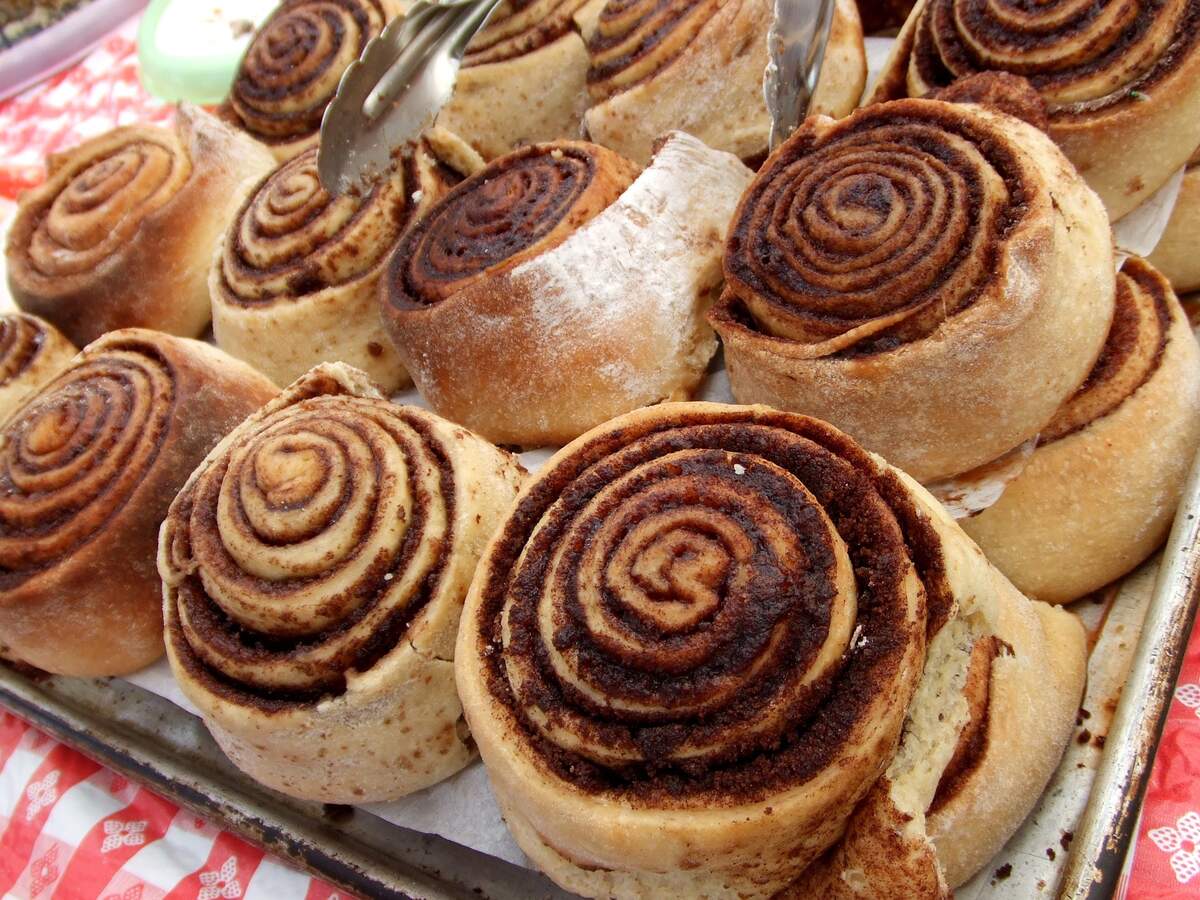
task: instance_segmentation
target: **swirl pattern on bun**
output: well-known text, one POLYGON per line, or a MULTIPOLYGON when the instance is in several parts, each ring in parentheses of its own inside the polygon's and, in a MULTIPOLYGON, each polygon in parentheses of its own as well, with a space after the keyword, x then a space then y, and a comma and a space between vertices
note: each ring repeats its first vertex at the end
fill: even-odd
POLYGON ((390 404, 361 373, 341 363, 318 366, 237 429, 209 456, 174 502, 162 533, 160 563, 166 600, 168 654, 178 679, 231 759, 259 781, 292 795, 329 802, 360 802, 393 798, 427 786, 463 767, 471 756, 453 687, 453 638, 465 589, 482 546, 500 512, 513 496, 522 471, 513 458, 477 437, 425 411, 390 404))
POLYGON ((709 317, 723 338, 734 394, 741 402, 763 402, 828 419, 924 482, 964 472, 997 458, 1037 434, 1086 376, 1104 340, 1113 305, 1112 260, 1107 220, 1097 199, 1044 134, 1021 120, 984 107, 929 100, 907 100, 868 107, 839 122, 811 118, 768 161, 741 202, 726 246, 724 294, 709 317))
POLYGON ((65 368, 78 350, 53 326, 37 317, 21 313, 11 313, 0 316, 0 422, 8 418, 30 395, 43 386, 65 368))
POLYGON ((220 234, 250 186, 244 182, 270 171, 272 158, 262 148, 197 108, 182 106, 173 130, 144 126, 123 127, 102 135, 50 160, 50 176, 44 184, 23 194, 7 243, 8 281, 14 300, 23 309, 49 321, 80 347, 109 331, 129 327, 146 327, 186 336, 200 335, 212 317, 207 288, 207 269, 220 234))
POLYGON ((1045 99, 1050 111, 1049 132, 1103 200, 1111 218, 1120 219, 1160 187, 1186 161, 1200 141, 1200 0, 1170 0, 1160 3, 1105 0, 1046 4, 1026 9, 1004 2, 973 2, 969 0, 923 0, 913 9, 871 98, 881 100, 920 96, 982 71, 1004 71, 1027 78, 1045 99))
POLYGON ((436 411, 498 442, 533 447, 565 442, 611 417, 646 404, 691 395, 715 350, 715 336, 702 318, 720 284, 720 249, 729 218, 751 175, 737 159, 678 132, 667 137, 651 165, 641 174, 631 162, 600 146, 570 141, 535 145, 503 157, 452 190, 399 244, 380 293, 385 326, 422 394, 436 411))
POLYGON ((422 141, 390 174, 362 195, 330 196, 319 183, 315 147, 285 163, 258 185, 231 223, 210 276, 215 334, 218 345, 282 383, 290 383, 320 362, 342 360, 366 372, 384 391, 394 391, 410 382, 379 321, 377 294, 385 263, 407 230, 462 177, 444 162, 428 141, 422 141))
MULTIPOLYGON (((585 435, 559 453, 526 485, 481 562, 464 611, 456 662, 460 696, 507 821, 524 851, 562 886, 588 896, 643 896, 656 893, 767 897, 800 876, 836 844, 858 807, 897 759, 904 765, 901 731, 919 728, 936 772, 919 812, 923 817, 969 719, 966 701, 955 700, 965 682, 971 648, 997 627, 1031 653, 1024 664, 1055 682, 1048 726, 1034 741, 1038 779, 1048 778, 1068 735, 1082 681, 1082 633, 1065 613, 1047 620, 1064 635, 1065 671, 1049 673, 1047 628, 1036 609, 998 575, 920 489, 823 422, 772 410, 711 404, 667 404, 631 413, 585 435), (985 581, 997 608, 980 611, 977 635, 959 614, 985 581), (942 672, 938 690, 925 685, 931 666, 942 672)), ((986 754, 963 754, 960 804, 1001 765, 986 754)), ((1035 789, 975 839, 992 847, 1017 825, 1038 793, 1035 789)))
POLYGON ((157 531, 170 502, 195 465, 235 423, 275 392, 270 382, 242 364, 201 343, 140 330, 116 331, 87 347, 73 363, 4 424, 0 444, 0 639, 24 662, 63 675, 115 675, 137 670, 161 655, 161 606, 154 562, 157 531))
POLYGON ((396 0, 286 0, 261 26, 247 49, 222 110, 223 116, 270 149, 281 162, 316 145, 325 109, 334 97, 342 76, 351 63, 359 59, 368 42, 379 35, 390 19, 402 11, 396 0))

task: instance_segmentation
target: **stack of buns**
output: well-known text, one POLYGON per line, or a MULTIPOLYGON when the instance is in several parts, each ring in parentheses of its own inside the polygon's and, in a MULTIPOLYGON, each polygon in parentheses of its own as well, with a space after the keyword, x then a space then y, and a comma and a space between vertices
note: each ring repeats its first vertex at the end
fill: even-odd
MULTIPOLYGON (((368 190, 333 197, 315 167, 321 117, 345 68, 405 5, 391 0, 285 1, 253 40, 227 100, 215 114, 181 106, 173 128, 119 128, 49 161, 47 182, 23 196, 7 242, 8 281, 21 312, 0 318, 0 657, 66 676, 125 675, 166 655, 177 681, 231 760, 261 783, 296 797, 340 804, 393 799, 439 782, 481 756, 514 839, 559 885, 588 897, 945 897, 983 867, 1035 805, 1069 740, 1083 688, 1087 641, 1066 604, 1123 577, 1161 545, 1200 442, 1200 351, 1175 292, 1198 289, 1200 0, 1118 7, 1096 0, 1012 19, 961 0, 921 0, 910 10, 882 78, 866 90, 862 18, 852 0, 839 0, 810 118, 771 153, 763 86, 773 5, 767 0, 506 0, 469 48, 455 93, 439 117, 368 190), (1111 223, 1183 181, 1165 239, 1149 259, 1115 257, 1111 223), (694 402, 722 357, 735 403, 694 402), (562 448, 530 477, 512 450, 562 448), (413 382, 422 406, 389 399, 413 382), (1040 16, 1069 16, 1052 41, 1040 16), (948 512, 952 488, 973 498, 948 512)), ((871 23, 899 25, 907 3, 867 9, 871 23)))

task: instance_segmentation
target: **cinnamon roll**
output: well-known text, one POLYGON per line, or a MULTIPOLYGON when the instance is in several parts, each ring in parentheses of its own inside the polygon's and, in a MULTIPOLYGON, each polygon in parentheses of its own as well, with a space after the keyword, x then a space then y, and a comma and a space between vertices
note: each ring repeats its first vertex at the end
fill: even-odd
MULTIPOLYGON (((608 0, 587 45, 590 53, 588 84, 592 105, 584 118, 589 138, 643 164, 651 157, 658 136, 673 130, 689 132, 713 147, 733 153, 746 160, 760 161, 767 153, 770 123, 763 92, 763 79, 768 60, 767 35, 774 16, 772 0, 608 0)), ((865 83, 866 65, 861 23, 853 0, 837 0, 824 66, 812 104, 812 112, 844 117, 858 104, 865 83)))
POLYGON ((1099 201, 1043 132, 1016 118, 983 106, 918 99, 873 105, 837 122, 812 117, 771 157, 745 195, 730 227, 725 260, 726 288, 709 317, 723 340, 734 395, 740 402, 759 402, 827 419, 923 482, 933 481, 989 463, 1036 435, 1087 375, 1102 348, 1113 311, 1113 259, 1107 219, 1099 201))
POLYGON ((1103 352, 1088 378, 1041 434, 1038 446, 1022 473, 1008 485, 996 504, 962 524, 992 560, 1023 592, 1047 602, 1065 603, 1101 587, 1134 569, 1164 541, 1180 500, 1188 470, 1200 443, 1200 352, 1184 312, 1165 278, 1146 263, 1133 257, 1118 276, 1116 312, 1103 352))
POLYGON ((561 444, 614 415, 667 398, 684 399, 698 385, 717 344, 703 316, 720 284, 720 253, 728 220, 751 175, 732 155, 710 149, 689 135, 670 135, 644 173, 613 152, 592 144, 569 142, 536 145, 503 157, 455 188, 403 240, 392 259, 382 292, 383 319, 404 363, 431 408, 497 442, 530 446, 561 444))
POLYGON ((45 387, 0 428, 0 641, 22 662, 63 675, 98 676, 126 674, 147 665, 162 654, 162 605, 155 565, 156 534, 171 501, 192 470, 226 432, 275 392, 274 386, 261 375, 209 345, 148 330, 131 329, 114 332, 86 347, 66 370, 45 387))
POLYGON ((560 139, 576 139, 582 136, 582 119, 588 104, 587 86, 588 56, 585 40, 605 0, 505 0, 468 47, 451 97, 439 116, 438 123, 463 136, 488 161, 526 145, 560 139))
MULTIPOLYGON (((853 876, 843 861, 869 843, 886 843, 889 811, 924 866, 922 884, 946 887, 962 881, 1000 847, 1035 803, 1069 738, 1082 689, 1085 658, 1083 630, 1069 613, 1022 598, 920 487, 824 422, 766 408, 671 403, 630 413, 588 433, 558 453, 523 489, 482 559, 466 601, 456 654, 456 676, 463 707, 507 823, 524 852, 559 885, 587 897, 766 897, 795 884, 800 896, 830 896, 811 889, 821 872, 853 876)), ((861 868, 862 896, 938 896, 934 893, 887 893, 911 874, 900 866, 861 868)))
POLYGON ((1163 2, 1100 0, 1020 6, 1000 0, 921 0, 912 12, 869 99, 874 101, 920 96, 973 73, 991 70, 1023 75, 1039 90, 1050 109, 1049 133, 1101 197, 1112 220, 1120 219, 1163 185, 1200 144, 1200 0, 1167 0, 1163 2))
POLYGON ((514 495, 523 472, 513 456, 424 410, 391 404, 359 370, 337 363, 317 366, 239 426, 200 464, 172 505, 161 533, 159 568, 163 583, 168 658, 180 686, 233 762, 263 784, 299 798, 346 804, 391 799, 429 785, 461 769, 473 756, 454 686, 453 652, 462 601, 482 548, 514 495))
POLYGON ((378 36, 391 19, 403 13, 406 4, 397 0, 287 0, 264 22, 247 49, 219 115, 268 147, 279 161, 285 161, 316 145, 325 109, 336 94, 342 76, 351 63, 358 60, 369 41, 378 36))
POLYGON ((282 385, 291 382, 322 361, 344 361, 364 370, 384 391, 393 391, 411 382, 380 323, 377 294, 384 264, 406 230, 462 177, 441 159, 425 140, 386 177, 365 193, 332 198, 319 183, 315 147, 284 164, 262 181, 231 223, 210 274, 214 331, 218 346, 248 362, 282 385))
POLYGON ((1149 258, 1149 262, 1167 277, 1175 291, 1181 294, 1200 290, 1200 149, 1197 149, 1187 165, 1179 195, 1167 227, 1159 243, 1149 258))
POLYGON ((36 317, 21 313, 0 314, 0 422, 4 421, 26 401, 28 397, 65 369, 77 350, 53 325, 36 317))
POLYGON ((18 306, 49 321, 80 347, 109 331, 129 327, 144 327, 184 336, 197 336, 207 328, 211 315, 206 274, 221 233, 250 188, 246 181, 267 173, 274 164, 267 151, 199 109, 185 105, 179 108, 173 131, 144 125, 117 128, 49 161, 50 176, 45 183, 23 194, 7 242, 8 284, 18 306))

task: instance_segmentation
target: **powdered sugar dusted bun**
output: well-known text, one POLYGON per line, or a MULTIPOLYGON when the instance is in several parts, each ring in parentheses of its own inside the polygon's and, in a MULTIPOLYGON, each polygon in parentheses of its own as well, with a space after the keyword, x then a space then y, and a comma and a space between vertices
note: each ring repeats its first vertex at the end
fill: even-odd
POLYGON ((443 163, 424 140, 390 175, 363 194, 332 197, 321 186, 317 172, 316 147, 285 163, 261 182, 230 225, 210 274, 215 338, 221 348, 250 363, 279 383, 288 384, 322 361, 343 361, 362 369, 387 393, 409 384, 409 379, 381 324, 378 309, 378 287, 385 263, 407 229, 462 177, 443 163))
POLYGON ((1112 220, 1120 219, 1164 184, 1200 144, 1200 0, 1166 0, 1162 2, 1097 0, 1039 5, 1018 9, 1001 0, 923 0, 914 8, 869 99, 873 101, 922 96, 955 80, 983 71, 1005 71, 1028 78, 1046 100, 1050 113, 1049 133, 1100 196, 1112 220))
POLYGON ((0 422, 6 420, 29 396, 42 387, 65 368, 77 352, 76 348, 53 326, 37 317, 21 313, 0 315, 0 422))
POLYGON ((582 119, 588 104, 587 86, 588 56, 585 40, 605 0, 506 0, 468 47, 450 99, 439 115, 438 123, 461 135, 489 161, 528 144, 561 139, 579 139, 582 135, 582 119))
POLYGON ((561 444, 614 415, 668 398, 685 398, 698 384, 717 344, 702 316, 720 284, 720 249, 728 219, 751 174, 734 156, 709 149, 691 136, 670 135, 650 166, 639 175, 632 163, 597 145, 564 142, 527 148, 499 160, 455 189, 408 236, 394 255, 382 296, 384 321, 421 393, 436 411, 498 442, 530 446, 561 444))
POLYGON ((1143 260, 1129 259, 1118 277, 1116 313, 1104 350, 1088 379, 1041 435, 1040 443, 1023 472, 1006 489, 996 504, 962 524, 993 561, 1027 594, 1048 602, 1065 603, 1099 588, 1132 570, 1160 546, 1173 520, 1190 464, 1200 444, 1200 353, 1184 312, 1166 280, 1143 260))
POLYGON ((1083 686, 1083 631, 1071 615, 1047 608, 1048 617, 1011 587, 922 489, 824 422, 764 408, 689 402, 640 409, 595 429, 560 451, 525 487, 485 553, 468 596, 458 640, 456 675, 465 713, 510 828, 524 851, 561 886, 588 897, 769 897, 793 884, 802 896, 833 896, 815 888, 826 869, 829 888, 844 887, 843 849, 898 844, 873 814, 880 796, 907 820, 901 834, 924 867, 905 867, 895 852, 860 872, 870 897, 933 897, 983 863, 974 853, 1000 847, 1035 804, 1069 737, 1083 686), (932 844, 924 826, 979 795, 992 804, 932 844), (924 872, 922 891, 901 891, 924 872), (1016 717, 996 722, 993 709, 1016 717))
POLYGON ((196 465, 235 424, 275 393, 275 386, 252 369, 207 344, 138 328, 111 333, 85 348, 66 369, 5 423, 0 433, 0 640, 20 660, 53 673, 81 676, 121 675, 144 667, 162 654, 161 591, 155 565, 158 529, 173 498, 196 465))
POLYGON ((1188 164, 1179 196, 1165 232, 1148 261, 1168 279, 1176 292, 1182 294, 1200 290, 1200 149, 1198 149, 1188 164))
POLYGON ((343 364, 323 364, 304 376, 234 430, 198 467, 172 506, 161 533, 159 568, 163 581, 168 657, 177 680, 231 760, 255 779, 292 796, 328 802, 355 803, 396 798, 434 783, 460 769, 472 756, 453 682, 454 639, 465 592, 482 549, 515 494, 523 472, 514 457, 425 410, 391 404, 361 372, 343 364))
POLYGON ((758 402, 825 418, 925 483, 993 461, 1037 434, 1086 376, 1102 347, 1113 310, 1113 260, 1108 222, 1100 202, 1044 133, 1015 117, 976 105, 927 100, 904 100, 867 107, 840 121, 811 117, 767 162, 744 197, 731 225, 725 260, 726 289, 709 316, 723 341, 734 396, 741 402, 758 402))
MULTIPOLYGON (((659 136, 673 130, 689 132, 716 149, 727 150, 746 160, 761 160, 767 153, 770 123, 763 92, 763 77, 768 61, 767 38, 773 15, 772 0, 608 0, 587 45, 592 59, 587 82, 593 105, 584 119, 590 138, 642 164, 649 160, 659 136)), ((814 110, 838 116, 847 114, 858 102, 865 82, 866 67, 861 24, 854 2, 841 0, 836 5, 829 50, 814 100, 814 110)))
POLYGON ((196 107, 184 105, 179 109, 173 130, 144 126, 123 127, 101 135, 51 160, 47 182, 23 194, 7 241, 8 283, 17 306, 50 321, 80 347, 109 331, 136 326, 187 336, 201 335, 212 317, 206 275, 221 233, 255 180, 272 169, 272 157, 260 146, 196 107))
POLYGON ((342 76, 351 63, 359 59, 367 43, 378 35, 392 18, 402 13, 408 4, 399 0, 285 0, 262 25, 245 52, 228 97, 219 111, 223 117, 266 146, 282 162, 317 144, 324 111, 335 95, 342 76))

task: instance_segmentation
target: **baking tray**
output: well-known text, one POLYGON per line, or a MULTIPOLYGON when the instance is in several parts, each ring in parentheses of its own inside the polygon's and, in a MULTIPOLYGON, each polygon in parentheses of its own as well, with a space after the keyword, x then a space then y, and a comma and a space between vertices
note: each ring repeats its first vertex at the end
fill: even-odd
MULTIPOLYGON (((256 784, 229 764, 198 719, 165 699, 118 679, 85 680, 33 675, 0 664, 0 703, 70 746, 227 829, 350 892, 369 897, 474 898, 505 900, 570 897, 541 875, 440 838, 393 825, 364 810, 294 801, 256 784)), ((1092 635, 1088 687, 1073 736, 1054 778, 1026 823, 990 865, 956 893, 963 900, 1057 896, 1066 900, 1093 900, 1114 896, 1196 607, 1200 557, 1200 467, 1194 465, 1176 522, 1164 552, 1116 586, 1074 605, 1092 635)))

